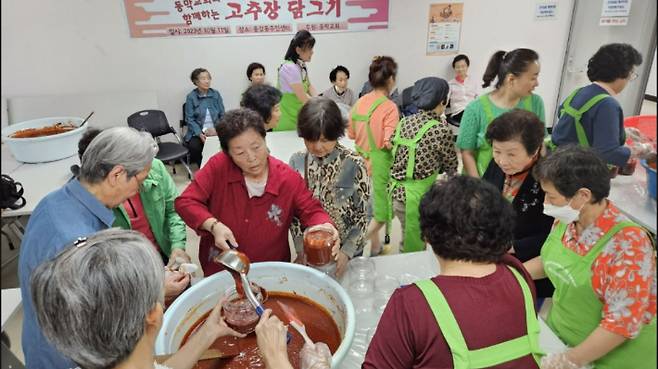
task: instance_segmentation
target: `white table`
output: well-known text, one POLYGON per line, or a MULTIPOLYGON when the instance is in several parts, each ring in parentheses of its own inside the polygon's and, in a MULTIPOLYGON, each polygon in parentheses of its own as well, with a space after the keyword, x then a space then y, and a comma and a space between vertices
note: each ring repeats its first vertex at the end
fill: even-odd
POLYGON ((23 164, 17 161, 14 157, 6 144, 2 142, 1 147, 1 165, 3 174, 11 174, 15 170, 23 164))
POLYGON ((656 234, 657 216, 657 208, 656 201, 650 198, 648 194, 646 180, 646 170, 638 163, 635 171, 632 176, 625 176, 617 175, 611 182, 611 188, 609 198, 624 214, 634 221, 650 230, 654 234, 656 234))
MULTIPOLYGON (((373 257, 378 278, 386 275, 398 278, 404 273, 411 274, 421 279, 429 278, 438 274, 439 266, 436 258, 432 250, 429 248, 425 251, 410 253, 373 257)), ((356 317, 356 329, 353 343, 347 356, 341 364, 339 369, 356 369, 361 367, 369 342, 369 335, 377 325, 381 313, 371 310, 364 309, 372 305, 373 300, 372 296, 366 297, 359 297, 351 296, 357 312, 356 317)), ((566 347, 561 341, 550 329, 543 320, 539 317, 540 331, 540 347, 547 353, 563 351, 566 347)), ((350 294, 349 285, 349 270, 339 282, 350 294)))
POLYGON ((26 215, 30 215, 33 211, 38 203, 49 193, 61 187, 69 181, 73 176, 70 170, 71 165, 80 163, 77 155, 51 162, 31 164, 25 163, 21 163, 11 171, 5 171, 4 168, 5 159, 9 164, 13 158, 5 158, 5 152, 3 152, 3 173, 8 174, 16 181, 21 183, 24 189, 24 196, 26 200, 25 206, 16 210, 7 210, 2 213, 2 217, 13 217, 26 215))
POLYGON ((13 288, 9 289, 1 289, 1 296, 2 302, 1 307, 2 329, 3 331, 6 324, 21 305, 21 297, 20 288, 13 288))
MULTIPOLYGON (((291 156, 295 153, 306 149, 302 138, 299 138, 296 131, 282 131, 278 132, 267 132, 266 137, 267 146, 270 150, 272 156, 286 163, 288 163, 291 156)), ((221 151, 219 140, 217 136, 211 136, 206 139, 202 154, 202 163, 202 168, 212 156, 221 151)), ((344 136, 338 142, 351 149, 354 149, 354 141, 344 136)))

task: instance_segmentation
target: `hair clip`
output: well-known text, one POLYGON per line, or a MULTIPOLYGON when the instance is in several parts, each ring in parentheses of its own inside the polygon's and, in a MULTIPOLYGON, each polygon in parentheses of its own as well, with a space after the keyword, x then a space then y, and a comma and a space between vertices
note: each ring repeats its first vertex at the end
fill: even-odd
POLYGON ((74 241, 74 245, 76 248, 80 248, 86 245, 87 243, 87 237, 78 237, 76 241, 74 241))

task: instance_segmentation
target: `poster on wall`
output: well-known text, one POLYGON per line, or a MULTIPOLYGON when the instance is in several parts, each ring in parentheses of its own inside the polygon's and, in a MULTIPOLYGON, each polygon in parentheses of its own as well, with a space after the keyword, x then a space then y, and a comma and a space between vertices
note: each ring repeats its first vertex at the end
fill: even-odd
POLYGON ((431 56, 438 55, 454 54, 458 52, 463 14, 463 3, 439 3, 430 5, 428 21, 428 33, 426 54, 431 56))
POLYGON ((599 22, 599 26, 624 26, 628 24, 628 16, 630 15, 631 5, 631 0, 603 0, 601 15, 599 22))
POLYGON ((331 32, 362 31, 388 28, 389 0, 208 0, 124 0, 130 33, 132 38, 194 36, 201 37, 224 36, 240 36, 274 34, 293 34, 300 30, 305 29, 311 32, 331 32))

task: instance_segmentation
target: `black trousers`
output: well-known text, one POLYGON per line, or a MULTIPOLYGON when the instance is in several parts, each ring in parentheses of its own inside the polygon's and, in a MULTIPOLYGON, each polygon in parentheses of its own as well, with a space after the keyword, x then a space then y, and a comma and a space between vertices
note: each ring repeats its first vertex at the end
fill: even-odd
POLYGON ((196 164, 200 168, 202 160, 202 155, 204 144, 198 136, 193 136, 186 144, 190 154, 190 162, 196 164))

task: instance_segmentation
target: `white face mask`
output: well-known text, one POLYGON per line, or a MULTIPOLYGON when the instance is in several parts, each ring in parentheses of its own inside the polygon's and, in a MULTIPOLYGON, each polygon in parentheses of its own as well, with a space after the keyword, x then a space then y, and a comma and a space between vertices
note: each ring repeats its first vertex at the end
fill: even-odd
POLYGON ((573 222, 578 220, 580 213, 580 209, 577 210, 570 207, 571 199, 568 204, 564 206, 557 206, 550 204, 544 202, 544 208, 543 213, 546 215, 554 218, 565 224, 569 224, 573 222))

